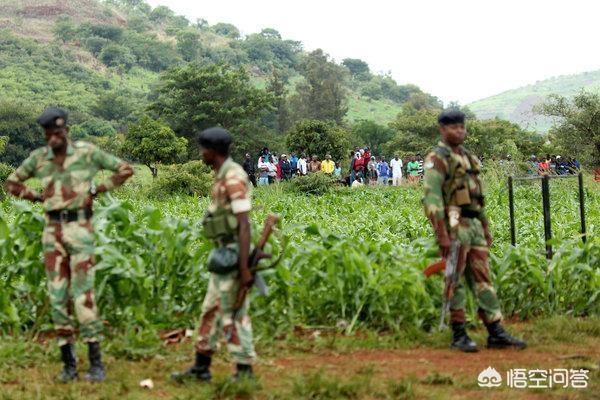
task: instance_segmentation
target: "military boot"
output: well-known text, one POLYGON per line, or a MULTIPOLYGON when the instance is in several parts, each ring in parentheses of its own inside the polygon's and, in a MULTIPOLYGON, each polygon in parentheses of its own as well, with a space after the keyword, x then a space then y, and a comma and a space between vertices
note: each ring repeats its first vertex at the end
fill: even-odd
POLYGON ((236 373, 231 377, 232 382, 237 382, 243 379, 253 379, 254 377, 252 366, 247 364, 236 364, 236 373))
POLYGON ((452 323, 453 339, 451 344, 451 348, 457 349, 464 352, 477 352, 478 350, 476 343, 469 337, 465 329, 465 325, 462 323, 452 323))
POLYGON ((91 382, 100 382, 105 380, 105 373, 104 366, 101 361, 100 342, 89 342, 88 345, 88 353, 90 365, 89 369, 85 376, 85 379, 91 382))
POLYGON ((488 338, 487 347, 491 349, 500 349, 512 347, 519 349, 523 349, 527 347, 527 343, 510 335, 506 332, 504 328, 498 320, 494 322, 486 325, 489 334, 488 338))
POLYGON ((171 378, 176 381, 180 382, 191 379, 195 379, 200 381, 209 382, 212 377, 210 371, 211 357, 200 353, 196 353, 195 359, 195 363, 192 367, 185 371, 172 373, 171 378))
POLYGON ((56 379, 60 382, 65 383, 70 382, 78 378, 78 374, 76 364, 76 358, 73 344, 69 343, 60 347, 61 359, 64 365, 63 369, 56 379))

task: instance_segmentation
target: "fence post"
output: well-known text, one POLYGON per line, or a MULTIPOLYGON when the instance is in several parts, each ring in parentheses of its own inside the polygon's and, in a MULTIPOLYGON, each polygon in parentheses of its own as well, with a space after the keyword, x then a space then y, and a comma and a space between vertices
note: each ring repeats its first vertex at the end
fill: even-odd
POLYGON ((544 232, 546 247, 546 258, 551 259, 553 255, 552 245, 549 243, 552 238, 551 227, 550 204, 549 179, 549 175, 544 175, 542 179, 542 198, 543 206, 544 228, 544 232))
POLYGON ((581 229, 582 239, 585 244, 587 237, 586 229, 585 210, 584 190, 583 179, 583 173, 579 172, 578 176, 579 190, 579 197, 580 213, 581 229))
POLYGON ((513 176, 509 176, 508 179, 509 206, 510 227, 511 243, 512 246, 516 246, 516 235, 514 211, 514 203, 513 180, 513 176))

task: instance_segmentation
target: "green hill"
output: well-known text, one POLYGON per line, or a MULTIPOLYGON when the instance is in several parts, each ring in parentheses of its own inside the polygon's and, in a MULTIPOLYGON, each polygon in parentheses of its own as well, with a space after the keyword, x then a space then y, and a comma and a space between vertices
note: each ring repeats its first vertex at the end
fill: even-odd
MULTIPOLYGON (((279 70, 289 83, 288 90, 294 91, 294 83, 300 79, 300 62, 305 53, 300 42, 282 39, 277 31, 269 29, 242 37, 234 25, 222 23, 211 25, 200 19, 194 23, 163 6, 152 8, 147 3, 122 0, 99 1, 93 0, 5 0, 0 3, 0 89, 3 94, 3 100, 24 103, 37 110, 49 105, 60 105, 71 109, 76 123, 92 117, 108 121, 119 131, 147 104, 147 97, 161 72, 170 66, 192 61, 203 63, 224 63, 244 67, 259 86, 264 84, 273 69, 279 70), (99 103, 110 104, 111 99, 120 97, 122 101, 111 102, 128 105, 126 110, 117 110, 117 116, 103 110, 99 103)), ((365 63, 366 71, 355 71, 342 65, 348 94, 347 122, 368 118, 384 125, 394 119, 403 103, 413 94, 425 95, 433 104, 438 100, 413 85, 399 85, 389 77, 372 74, 365 63)))
POLYGON ((600 91, 600 70, 578 74, 559 76, 537 82, 533 84, 501 93, 497 95, 473 102, 467 106, 480 118, 492 118, 497 117, 510 120, 524 127, 536 130, 540 132, 545 132, 551 127, 551 120, 535 114, 531 108, 541 102, 550 94, 557 94, 565 96, 571 96, 582 89, 600 91))

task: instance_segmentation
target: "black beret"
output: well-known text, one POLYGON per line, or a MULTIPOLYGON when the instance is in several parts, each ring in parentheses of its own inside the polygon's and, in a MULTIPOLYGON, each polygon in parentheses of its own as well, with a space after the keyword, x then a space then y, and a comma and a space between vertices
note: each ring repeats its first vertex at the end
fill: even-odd
POLYGON ((438 118, 438 123, 441 125, 459 124, 464 124, 465 119, 465 115, 462 111, 456 110, 448 110, 441 113, 438 118))
POLYGON ((232 142, 232 138, 230 133, 226 130, 222 128, 218 127, 213 127, 202 131, 198 137, 198 141, 201 146, 208 149, 213 149, 218 151, 222 153, 227 153, 232 142))
POLYGON ((46 129, 61 128, 67 126, 68 112, 63 109, 51 107, 45 110, 36 120, 42 127, 46 129))

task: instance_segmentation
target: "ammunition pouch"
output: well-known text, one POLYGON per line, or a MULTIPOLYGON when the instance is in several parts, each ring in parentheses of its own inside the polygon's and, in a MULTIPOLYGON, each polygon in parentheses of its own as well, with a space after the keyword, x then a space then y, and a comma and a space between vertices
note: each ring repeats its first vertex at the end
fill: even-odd
POLYGON ((207 261, 207 268, 210 272, 221 275, 228 274, 238 269, 239 257, 239 246, 237 242, 234 242, 227 245, 214 248, 209 254, 207 261))
POLYGON ((229 238, 235 236, 237 229, 237 218, 233 215, 225 210, 217 210, 215 213, 207 212, 202 221, 205 236, 209 239, 214 240, 225 238, 229 238))

